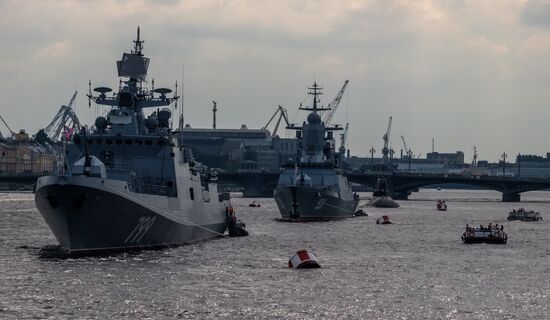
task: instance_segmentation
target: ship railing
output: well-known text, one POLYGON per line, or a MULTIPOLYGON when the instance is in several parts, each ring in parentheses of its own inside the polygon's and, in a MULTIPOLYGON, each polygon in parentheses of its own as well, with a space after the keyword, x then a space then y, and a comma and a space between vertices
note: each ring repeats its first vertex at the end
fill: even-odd
POLYGON ((167 182, 167 184, 161 184, 157 182, 152 182, 145 178, 136 176, 131 176, 128 182, 128 186, 130 191, 137 193, 145 194, 158 195, 172 197, 177 197, 177 190, 175 182, 167 182))

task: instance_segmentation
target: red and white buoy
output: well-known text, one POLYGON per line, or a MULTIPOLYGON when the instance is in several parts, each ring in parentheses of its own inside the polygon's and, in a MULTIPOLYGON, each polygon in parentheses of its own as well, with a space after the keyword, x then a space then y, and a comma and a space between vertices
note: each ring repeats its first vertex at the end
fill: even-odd
POLYGON ((321 267, 317 260, 315 254, 307 250, 303 249, 303 250, 298 251, 295 255, 291 257, 288 264, 290 268, 294 268, 298 269, 305 268, 319 268, 321 267))

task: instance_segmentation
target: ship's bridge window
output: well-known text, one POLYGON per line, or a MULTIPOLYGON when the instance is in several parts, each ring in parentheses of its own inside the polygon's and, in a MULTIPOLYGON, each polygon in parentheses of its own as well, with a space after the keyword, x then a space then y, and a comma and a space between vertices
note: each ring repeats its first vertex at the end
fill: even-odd
POLYGON ((125 141, 126 146, 127 145, 130 145, 134 142, 132 140, 128 139, 126 140, 125 141))
POLYGON ((102 143, 102 139, 96 139, 96 144, 101 144, 102 143))
POLYGON ((145 144, 148 145, 152 145, 152 141, 150 140, 145 140, 145 144))
POLYGON ((164 145, 164 140, 160 139, 157 141, 158 146, 159 145, 164 145))
POLYGON ((120 139, 118 139, 114 142, 118 145, 122 144, 122 140, 120 139))
POLYGON ((139 140, 135 140, 135 144, 140 145, 144 142, 143 141, 138 139, 139 140))
POLYGON ((112 139, 106 139, 106 144, 111 145, 113 143, 112 139))

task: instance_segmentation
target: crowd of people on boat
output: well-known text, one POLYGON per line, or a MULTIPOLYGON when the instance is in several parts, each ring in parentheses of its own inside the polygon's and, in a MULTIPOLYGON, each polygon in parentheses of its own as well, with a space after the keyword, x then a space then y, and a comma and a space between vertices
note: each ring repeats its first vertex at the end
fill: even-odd
POLYGON ((522 213, 527 211, 523 208, 519 208, 518 210, 513 209, 512 212, 515 213, 522 213))
POLYGON ((504 232, 504 226, 502 225, 489 223, 489 225, 485 226, 481 225, 478 227, 470 227, 467 223, 466 228, 465 236, 470 237, 479 237, 500 238, 505 238, 506 236, 504 232), (476 234, 477 232, 482 234, 476 234))
POLYGON ((486 232, 503 231, 505 226, 497 224, 493 225, 492 223, 488 223, 490 224, 486 227, 482 225, 479 226, 479 228, 470 227, 467 223, 466 226, 466 231, 475 231, 486 232))

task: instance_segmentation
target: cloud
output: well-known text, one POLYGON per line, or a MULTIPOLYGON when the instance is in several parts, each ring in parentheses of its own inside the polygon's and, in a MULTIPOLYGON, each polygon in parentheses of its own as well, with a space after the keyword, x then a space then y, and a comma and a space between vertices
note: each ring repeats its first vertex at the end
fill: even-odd
POLYGON ((546 0, 528 0, 525 4, 521 13, 521 20, 525 25, 532 26, 550 27, 550 1, 546 0))
MULTIPOLYGON (((352 79, 334 121, 350 123, 350 137, 352 152, 365 155, 372 145, 378 146, 390 115, 394 116, 396 134, 403 134, 415 151, 425 152, 431 149, 431 137, 435 135, 442 152, 463 149, 467 152, 477 143, 481 154, 498 156, 508 145, 524 152, 544 152, 543 126, 527 126, 521 130, 510 130, 518 119, 550 119, 550 112, 541 107, 549 102, 550 32, 546 27, 550 11, 548 1, 401 0, 389 1, 354 1, 322 0, 318 1, 186 0, 57 1, 45 0, 39 2, 19 1, 0 1, 0 40, 5 44, 0 52, 0 93, 4 100, 0 113, 31 133, 45 126, 61 104, 66 104, 76 86, 80 92, 87 91, 88 78, 96 85, 118 86, 114 61, 131 48, 137 25, 141 26, 145 54, 151 58, 150 78, 155 78, 156 86, 172 86, 181 76, 181 64, 185 62, 185 94, 186 118, 194 127, 211 125, 210 103, 214 98, 219 104, 220 126, 235 127, 246 121, 249 128, 262 126, 278 104, 287 106, 290 115, 296 114, 295 107, 304 99, 307 86, 315 79, 325 87, 326 101, 335 95, 345 79, 352 79), (20 88, 32 88, 22 104, 20 88)), ((103 109, 89 108, 81 93, 77 99, 78 113, 84 123, 91 123, 103 109)))

